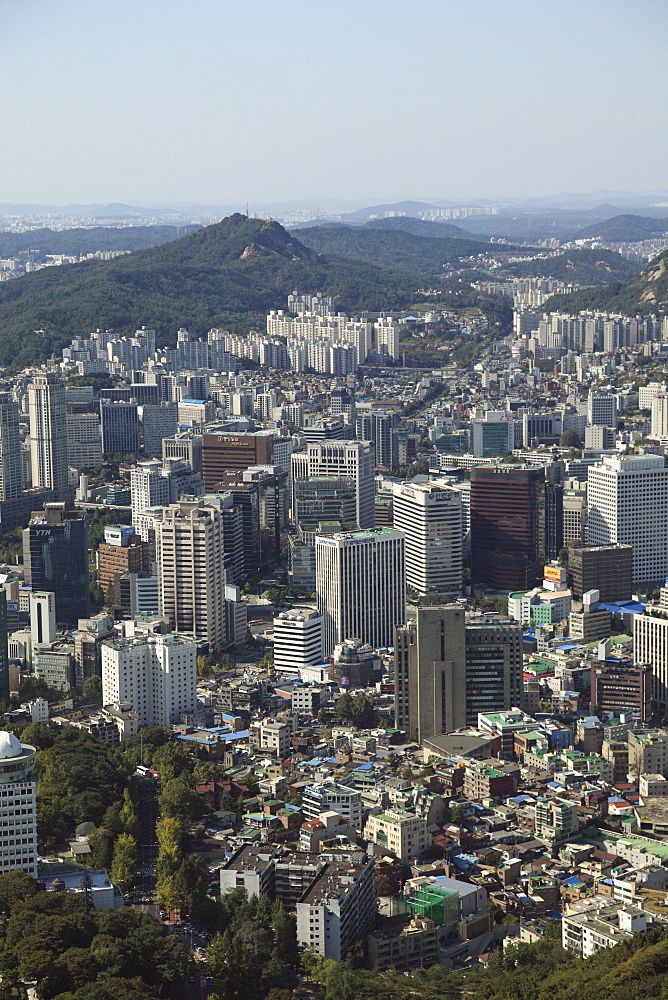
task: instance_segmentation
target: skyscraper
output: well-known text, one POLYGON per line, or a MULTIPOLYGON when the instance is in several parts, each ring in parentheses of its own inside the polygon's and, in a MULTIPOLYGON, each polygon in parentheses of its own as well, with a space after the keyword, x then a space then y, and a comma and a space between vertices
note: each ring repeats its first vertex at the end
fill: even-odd
POLYGON ((587 536, 589 545, 599 546, 621 543, 633 546, 633 582, 635 586, 661 582, 668 576, 668 471, 665 467, 663 456, 649 455, 636 455, 624 457, 603 457, 601 464, 589 467, 587 485, 588 512, 587 517, 587 536))
POLYGON ((16 870, 24 871, 34 878, 38 878, 37 851, 36 794, 36 784, 33 774, 36 749, 28 744, 22 744, 14 734, 0 731, 0 791, 3 818, 0 827, 0 874, 16 870))
POLYGON ((405 730, 410 738, 419 741, 466 726, 466 678, 465 611, 460 605, 451 604, 434 607, 416 607, 414 619, 395 630, 395 723, 397 728, 405 730))
POLYGON ((52 373, 36 375, 28 389, 29 399, 31 468, 33 488, 65 490, 68 480, 65 391, 62 382, 52 373))
POLYGON ((293 456, 293 479, 304 478, 299 472, 306 469, 308 478, 320 476, 353 479, 356 485, 357 499, 357 513, 356 520, 360 529, 373 528, 374 523, 375 467, 375 450, 372 442, 348 441, 333 441, 310 442, 307 448, 306 461, 302 464, 300 452, 293 456))
POLYGON ((117 401, 101 400, 100 407, 101 430, 102 436, 102 446, 104 454, 136 454, 139 450, 139 430, 138 407, 136 401, 117 401))
POLYGON ((19 430, 18 406, 9 393, 2 392, 0 396, 0 500, 10 500, 20 496, 22 489, 21 462, 21 454, 19 430))
POLYGON ((85 514, 78 511, 67 511, 64 503, 47 503, 43 511, 33 512, 29 525, 23 532, 23 556, 25 580, 34 591, 54 592, 56 601, 56 621, 74 627, 80 619, 88 616, 89 602, 88 588, 89 584, 87 526, 85 514))
POLYGON ((398 464, 398 439, 397 432, 399 424, 399 418, 397 413, 390 413, 385 411, 373 409, 365 412, 358 412, 356 419, 356 436, 361 441, 372 441, 375 447, 375 456, 376 464, 388 469, 394 469, 398 464))
POLYGON ((135 639, 104 639, 101 644, 102 692, 104 705, 128 702, 137 713, 141 725, 167 726, 179 722, 182 713, 195 711, 196 705, 196 643, 180 635, 150 635, 135 639))
POLYGON ((538 582, 544 561, 545 541, 545 481, 543 468, 534 468, 500 465, 490 468, 471 468, 471 522, 473 578, 494 588, 513 590, 526 590, 538 582))
POLYGON ((223 518, 217 506, 203 501, 180 501, 165 508, 162 518, 156 522, 156 553, 158 568, 160 613, 168 618, 173 631, 193 636, 199 641, 207 641, 212 648, 225 642, 226 636, 225 603, 225 578, 223 532, 223 518))
POLYGON ((492 616, 467 621, 465 633, 466 653, 466 725, 477 725, 478 713, 494 712, 521 705, 523 697, 523 626, 510 619, 492 616))
POLYGON ((393 488, 393 525, 405 534, 406 584, 422 594, 432 593, 457 595, 461 592, 462 580, 462 528, 461 493, 451 487, 434 484, 394 483, 393 488))
POLYGON ((392 646, 395 626, 405 621, 405 592, 404 537, 402 532, 385 528, 316 537, 316 588, 318 609, 323 616, 323 653, 328 657, 337 643, 349 638, 358 638, 376 648, 392 646))

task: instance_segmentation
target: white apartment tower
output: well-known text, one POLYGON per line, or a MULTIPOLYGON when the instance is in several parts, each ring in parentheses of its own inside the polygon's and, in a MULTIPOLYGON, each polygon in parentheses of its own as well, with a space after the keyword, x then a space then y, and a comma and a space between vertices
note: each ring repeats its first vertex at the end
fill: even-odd
MULTIPOLYGON (((331 440, 309 443, 307 450, 308 477, 324 476, 336 478, 347 478, 355 480, 357 497, 357 523, 361 529, 374 527, 375 521, 374 503, 375 491, 375 449, 372 442, 331 440)), ((293 464, 293 477, 300 477, 293 464)))
POLYGON ((591 425, 601 425, 617 429, 617 403, 616 396, 610 392, 596 392, 592 390, 589 395, 587 407, 587 422, 591 425))
POLYGON ((28 388, 29 402, 31 469, 33 488, 64 490, 68 482, 65 390, 62 382, 52 373, 36 375, 28 388))
POLYGON ((668 394, 663 392, 656 395, 651 402, 651 436, 658 439, 663 443, 668 443, 668 394))
POLYGON ((136 467, 132 470, 130 479, 131 485, 132 521, 143 541, 149 541, 146 521, 143 516, 146 510, 155 506, 164 506, 170 503, 170 484, 168 476, 162 476, 162 466, 159 460, 155 459, 137 463, 136 467))
POLYGON ((587 484, 587 537, 589 545, 628 544, 633 546, 633 585, 641 585, 663 581, 668 574, 668 473, 662 456, 643 455, 623 457, 603 457, 601 463, 589 468, 587 484))
POLYGON ((34 878, 38 877, 37 851, 36 784, 33 773, 36 751, 34 747, 22 744, 14 734, 2 731, 0 735, 0 787, 2 822, 0 826, 0 874, 15 870, 22 870, 34 878))
POLYGON ((652 701, 656 710, 662 715, 668 711, 668 614, 648 605, 645 613, 633 615, 633 639, 634 663, 639 664, 649 664, 652 669, 652 701))
POLYGON ((182 713, 195 711, 196 707, 196 666, 197 644, 188 638, 176 635, 150 635, 142 638, 105 640, 101 644, 102 682, 103 705, 128 702, 138 716, 140 725, 168 726, 179 722, 182 713))
POLYGON ((273 621, 274 639, 274 667, 277 672, 295 673, 301 668, 322 664, 322 633, 323 617, 314 609, 304 609, 280 613, 273 621))
POLYGON ((405 533, 406 584, 422 594, 433 593, 456 596, 461 592, 462 578, 462 516, 461 493, 451 487, 432 484, 394 483, 393 488, 393 526, 405 533))
POLYGON ((222 512, 215 506, 199 501, 183 500, 164 508, 162 519, 155 521, 156 539, 156 557, 158 569, 160 613, 169 619, 173 631, 194 636, 199 641, 207 641, 212 648, 226 642, 224 549, 222 512))
POLYGON ((387 528, 341 533, 316 537, 316 588, 318 609, 323 616, 323 653, 329 657, 337 643, 349 638, 357 638, 375 648, 385 648, 393 645, 394 627, 405 621, 405 576, 403 532, 387 528))

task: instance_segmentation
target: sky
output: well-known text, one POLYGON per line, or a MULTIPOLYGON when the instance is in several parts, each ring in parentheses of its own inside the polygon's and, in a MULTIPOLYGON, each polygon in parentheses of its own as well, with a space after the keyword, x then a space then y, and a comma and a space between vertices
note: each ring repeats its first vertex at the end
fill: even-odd
POLYGON ((668 138, 668 4, 661 0, 371 0, 0 0, 0 202, 47 204, 123 202, 143 206, 183 202, 213 205, 340 201, 357 204, 414 199, 432 201, 531 197, 565 191, 653 191, 667 188, 668 138))

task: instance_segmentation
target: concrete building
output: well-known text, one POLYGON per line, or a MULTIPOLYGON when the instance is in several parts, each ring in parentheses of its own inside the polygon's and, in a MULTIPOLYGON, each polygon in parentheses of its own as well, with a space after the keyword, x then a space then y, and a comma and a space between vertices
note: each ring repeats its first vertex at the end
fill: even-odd
POLYGON ((587 509, 586 491, 567 489, 563 495, 563 544, 566 546, 573 542, 582 546, 585 542, 585 536, 587 509))
POLYGON ((65 392, 63 384, 53 373, 36 375, 28 389, 30 426, 31 479, 33 488, 50 489, 61 491, 66 489, 68 481, 65 392))
POLYGON ((33 512, 28 526, 22 532, 24 573, 25 581, 35 591, 56 593, 56 621, 74 627, 79 619, 87 617, 89 600, 88 590, 89 577, 86 515, 79 511, 67 511, 64 503, 47 503, 42 511, 33 512))
POLYGON ((405 533, 406 584, 421 594, 434 593, 453 596, 460 595, 462 582, 462 516, 461 493, 450 487, 433 484, 395 483, 392 488, 393 498, 393 526, 405 533))
POLYGON ((95 413, 89 412, 67 412, 66 417, 67 451, 67 458, 68 464, 76 468, 97 469, 103 465, 103 457, 99 415, 95 413))
POLYGON ((642 774, 660 774, 668 778, 668 732, 657 729, 629 730, 628 739, 629 761, 629 773, 638 776, 642 774))
POLYGON ((598 589, 600 602, 623 601, 630 601, 633 590, 633 546, 626 544, 574 545, 569 550, 567 579, 575 600, 582 600, 584 594, 598 589))
POLYGON ((651 715, 652 691, 652 668, 646 664, 633 665, 629 662, 610 660, 596 660, 591 663, 591 705, 597 705, 599 711, 612 718, 617 718, 622 714, 630 713, 643 722, 651 715))
POLYGON ((155 405, 144 405, 141 410, 142 449, 146 455, 154 455, 163 456, 163 440, 176 434, 178 422, 178 403, 171 401, 163 401, 155 405))
POLYGON ((360 833, 362 828, 363 810, 361 791, 333 782, 322 783, 305 787, 302 796, 302 812, 307 820, 316 818, 320 813, 333 811, 348 821, 353 829, 360 833))
POLYGON ((110 586, 114 587, 118 577, 126 573, 140 573, 149 571, 149 544, 142 540, 132 525, 109 525, 104 528, 104 541, 98 546, 98 581, 105 593, 110 586))
POLYGON ((587 423, 590 425, 601 425, 610 428, 616 428, 617 424, 617 402, 616 395, 611 392, 597 392, 591 389, 587 403, 587 423))
POLYGON ((535 832, 537 838, 546 840, 552 845, 566 841, 578 833, 577 805, 568 801, 556 799, 542 799, 537 802, 535 809, 535 832))
POLYGON ((330 478, 351 479, 355 482, 357 501, 356 522, 360 529, 374 528, 375 464, 375 450, 372 442, 349 441, 331 441, 309 442, 304 462, 300 461, 301 453, 297 453, 293 458, 293 480, 322 476, 330 478))
POLYGON ((281 613, 273 620, 274 638, 274 669, 278 672, 283 672, 295 674, 303 667, 315 666, 322 663, 322 633, 323 617, 314 609, 301 609, 281 613))
POLYGON ((466 725, 475 725, 478 721, 479 714, 508 709, 515 705, 522 704, 523 692, 523 669, 522 626, 508 618, 485 617, 468 620, 465 630, 466 665, 466 725))
POLYGON ((26 872, 34 878, 38 878, 36 804, 36 784, 33 773, 36 751, 34 747, 20 742, 15 735, 7 732, 0 732, 0 793, 2 801, 2 822, 0 826, 0 873, 18 870, 26 872))
POLYGON ((589 544, 598 546, 622 543, 633 546, 633 582, 635 586, 650 584, 664 580, 668 574, 668 470, 665 466, 663 456, 649 455, 636 455, 624 457, 604 457, 600 464, 589 468, 587 485, 588 499, 587 534, 589 544))
POLYGON ((417 607, 413 618, 405 625, 396 628, 394 642, 395 725, 419 743, 433 736, 458 729, 466 725, 466 667, 465 612, 461 605, 452 604, 439 607, 417 607))
POLYGON ((561 926, 563 948, 580 958, 587 959, 602 949, 631 941, 638 934, 647 931, 647 915, 644 910, 631 906, 619 907, 618 902, 611 903, 607 897, 595 896, 570 905, 568 913, 562 915, 561 926))
POLYGON ((103 704, 108 705, 127 702, 137 714, 141 726, 149 725, 168 726, 179 722, 182 713, 195 711, 196 705, 196 643, 188 638, 177 635, 154 635, 140 638, 104 640, 101 647, 103 704))
POLYGON ((323 653, 329 657, 336 644, 348 638, 358 638, 376 648, 386 648, 392 645, 395 626, 405 621, 404 537, 402 532, 392 529, 378 529, 316 537, 316 589, 319 612, 323 615, 323 653))
POLYGON ((168 619, 174 631, 194 636, 200 642, 208 642, 211 648, 225 644, 226 638, 224 544, 222 515, 216 506, 202 501, 181 501, 165 508, 162 518, 156 522, 156 556, 159 580, 159 612, 168 619))
POLYGON ((49 645, 55 641, 57 636, 56 625, 56 609, 55 596, 53 592, 47 592, 31 591, 29 596, 30 616, 30 627, 33 647, 40 645, 49 645))
POLYGON ((633 626, 634 650, 634 660, 636 664, 648 664, 651 668, 651 696, 658 713, 665 714, 668 710, 668 614, 654 607, 648 606, 644 613, 634 615, 633 626))
POLYGON ((103 454, 126 454, 135 455, 140 449, 138 406, 135 400, 111 400, 101 399, 100 404, 100 420, 103 454))
POLYGON ((22 487, 21 453, 18 406, 9 393, 1 392, 0 397, 0 501, 6 501, 16 499, 21 495, 22 487))
POLYGON ((202 434, 202 473, 207 491, 213 492, 219 483, 223 481, 227 472, 236 471, 240 472, 252 466, 263 465, 273 465, 273 452, 274 430, 265 430, 252 433, 238 433, 202 434))
POLYGON ((394 855, 403 863, 407 864, 418 860, 432 841, 428 823, 408 810, 393 808, 369 816, 364 828, 363 837, 389 853, 394 855))

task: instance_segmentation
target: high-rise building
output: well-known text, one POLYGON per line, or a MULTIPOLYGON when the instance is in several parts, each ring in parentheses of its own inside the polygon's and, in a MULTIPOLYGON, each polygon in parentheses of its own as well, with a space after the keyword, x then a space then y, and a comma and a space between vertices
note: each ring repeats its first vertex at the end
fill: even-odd
POLYGON ((461 592, 462 580, 462 527, 461 494, 456 489, 435 484, 395 483, 393 487, 393 526, 405 534, 406 584, 422 594, 433 593, 456 596, 461 592))
POLYGON ((21 451, 19 429, 18 406, 9 393, 1 392, 0 397, 0 500, 4 501, 14 499, 20 496, 22 491, 21 458, 21 451))
POLYGON ((67 458, 68 464, 76 468, 83 468, 96 469, 103 465, 102 443, 100 433, 100 422, 99 417, 96 413, 86 412, 68 412, 66 416, 67 448, 67 458))
POLYGON ((29 401, 31 465, 32 484, 34 488, 59 490, 65 491, 68 481, 66 415, 64 384, 52 373, 36 375, 28 389, 29 401))
POLYGON ((616 428, 617 424, 617 405, 616 394, 609 392, 597 392, 592 390, 589 395, 587 407, 587 421, 589 425, 602 425, 609 428, 616 428))
POLYGON ((2 804, 2 823, 0 827, 0 874, 18 870, 24 871, 36 879, 38 875, 37 850, 36 784, 33 774, 36 751, 34 747, 21 743, 13 733, 0 732, 0 793, 2 804))
POLYGON ((556 560, 564 544, 564 488, 562 483, 547 481, 545 485, 545 555, 547 560, 556 560))
POLYGON ((316 537, 316 590, 319 610, 323 617, 324 655, 329 656, 337 643, 349 638, 358 638, 376 648, 386 648, 393 644, 394 628, 405 621, 405 588, 404 537, 402 532, 391 529, 377 529, 316 537))
POLYGON ((398 438, 397 434, 399 423, 398 414, 372 409, 368 411, 358 412, 356 418, 356 436, 361 441, 372 441, 375 448, 375 456, 376 464, 390 470, 396 468, 398 464, 398 438))
POLYGON ((395 699, 395 725, 417 742, 465 726, 467 721, 466 704, 465 610, 459 605, 451 604, 436 607, 416 607, 414 617, 395 631, 395 663, 394 667, 395 699))
POLYGON ((651 400, 651 437, 658 438, 661 442, 668 441, 668 393, 660 392, 651 400))
POLYGON ((477 457, 495 457, 502 456, 512 451, 514 444, 514 422, 508 419, 486 420, 472 420, 472 454, 477 457))
POLYGON ((226 638, 223 521, 220 510, 213 504, 197 501, 180 501, 165 508, 162 518, 156 522, 156 553, 159 581, 160 613, 167 617, 174 632, 191 635, 201 642, 208 642, 211 648, 224 644, 226 638))
POLYGON ((88 616, 89 586, 87 528, 86 515, 78 511, 67 511, 64 503, 47 503, 43 511, 33 512, 29 525, 23 532, 23 556, 25 581, 36 591, 50 591, 56 595, 56 622, 74 627, 80 618, 88 616))
POLYGON ((466 725, 476 725, 479 713, 497 712, 521 704, 523 696, 523 627, 511 619, 488 617, 467 621, 465 633, 466 653, 466 725))
POLYGON ((604 603, 614 601, 630 601, 633 590, 633 549, 631 545, 615 544, 611 545, 574 545, 569 547, 567 581, 575 599, 581 601, 584 595, 593 590, 599 591, 599 600, 604 603))
POLYGON ((633 615, 633 655, 636 664, 650 664, 652 671, 652 699, 656 710, 662 715, 668 711, 668 615, 657 608, 648 606, 644 613, 633 615))
POLYGON ((188 638, 177 635, 156 635, 141 638, 104 640, 101 645, 102 681, 103 705, 127 702, 138 715, 141 726, 151 725, 166 726, 179 722, 182 713, 196 710, 196 665, 197 643, 188 638))
POLYGON ((149 571, 149 544, 142 540, 132 525, 107 525, 104 531, 104 541, 98 546, 98 581, 105 593, 110 586, 114 587, 119 576, 126 573, 140 573, 149 571))
POLYGON ((178 422, 178 406, 176 402, 163 401, 156 405, 143 405, 142 410, 141 424, 142 430, 142 447, 145 454, 150 456, 155 455, 162 455, 164 439, 176 434, 178 422))
POLYGON ((0 698, 8 699, 10 694, 9 671, 9 661, 8 640, 9 632, 7 591, 3 590, 0 593, 0 698))
POLYGON ((193 472, 202 473, 202 435, 190 430, 185 430, 164 438, 162 444, 162 452, 163 462, 167 459, 176 459, 189 465, 193 472))
POLYGON ((607 660, 594 660, 591 664, 591 706, 598 706, 598 712, 603 712, 609 717, 617 718, 623 713, 631 713, 643 723, 651 716, 652 686, 652 668, 647 664, 639 664, 633 665, 629 662, 609 659, 607 660))
POLYGON ((476 581, 485 582, 491 587, 509 590, 525 590, 537 584, 541 577, 545 547, 545 481, 543 468, 531 468, 500 465, 492 467, 471 469, 471 525, 473 576, 476 581))
POLYGON ((218 484, 223 481, 227 472, 240 472, 252 466, 273 464, 273 452, 274 430, 266 430, 253 433, 202 434, 202 472, 207 491, 214 491, 218 484))
POLYGON ((572 542, 584 545, 587 508, 586 490, 566 489, 563 496, 563 545, 567 546, 572 542))
POLYGON ((55 641, 57 635, 56 626, 56 612, 55 593, 48 592, 31 591, 29 596, 31 640, 34 647, 38 645, 49 645, 55 641))
POLYGON ((587 535, 589 545, 599 546, 621 543, 633 546, 633 586, 656 583, 665 579, 668 574, 668 470, 665 466, 663 456, 651 455, 635 455, 624 457, 603 457, 601 464, 589 467, 587 485, 588 502, 587 535))
POLYGON ((357 494, 354 480, 322 476, 309 479, 297 480, 294 486, 295 521, 301 529, 313 531, 317 530, 319 523, 325 521, 338 521, 344 530, 352 530, 356 527, 357 509, 357 494))
POLYGON ((372 442, 348 441, 324 441, 308 443, 305 463, 300 461, 302 453, 293 454, 293 480, 305 478, 301 469, 306 468, 308 478, 323 476, 328 477, 352 479, 356 483, 357 499, 357 512, 356 521, 360 529, 373 528, 374 524, 375 468, 375 450, 372 442))
POLYGON ((138 404, 133 400, 124 401, 120 400, 113 401, 102 399, 100 403, 100 415, 103 453, 108 454, 136 454, 139 450, 139 429, 138 404))
POLYGON ((278 672, 288 672, 295 673, 304 667, 316 666, 322 663, 322 616, 314 609, 302 609, 281 613, 273 620, 274 642, 274 669, 278 672))

